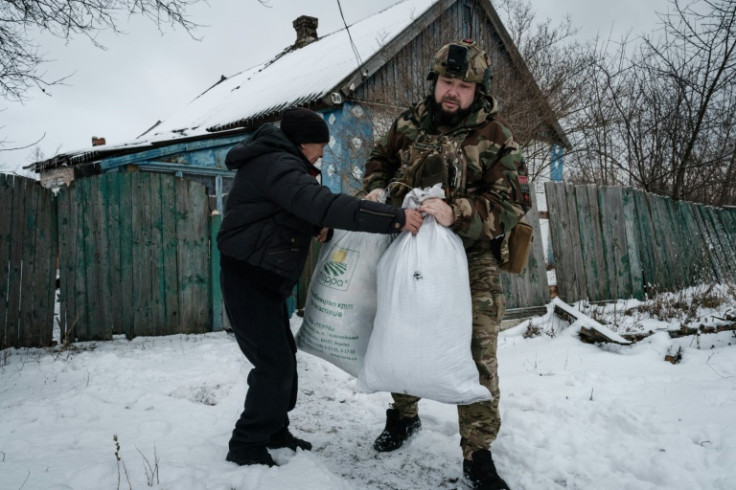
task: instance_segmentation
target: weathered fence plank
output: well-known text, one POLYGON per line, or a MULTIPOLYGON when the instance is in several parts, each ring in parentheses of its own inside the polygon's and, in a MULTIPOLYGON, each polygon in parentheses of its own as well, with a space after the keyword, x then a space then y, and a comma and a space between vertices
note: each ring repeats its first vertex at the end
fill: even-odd
POLYGON ((603 256, 603 247, 599 219, 600 214, 598 205, 597 192, 595 186, 580 186, 575 189, 575 195, 580 231, 580 243, 585 269, 587 288, 587 298, 593 301, 609 299, 610 294, 607 290, 608 277, 603 256))
POLYGON ((718 268, 717 259, 712 249, 710 237, 701 212, 701 206, 695 205, 691 206, 693 221, 699 237, 700 250, 704 264, 702 274, 702 280, 710 282, 719 280, 717 269, 718 268))
POLYGON ((692 284, 695 278, 701 276, 703 265, 702 254, 696 254, 691 252, 698 249, 699 237, 692 215, 692 211, 690 203, 680 201, 676 203, 677 221, 680 225, 680 239, 682 242, 681 253, 684 254, 685 278, 686 284, 692 284))
POLYGON ((637 225, 635 204, 633 193, 631 188, 624 188, 622 194, 622 198, 624 226, 626 235, 626 247, 629 260, 628 262, 631 285, 631 295, 637 299, 644 299, 645 293, 639 244, 640 238, 637 233, 637 225))
POLYGON ((607 273, 608 284, 606 290, 609 299, 629 297, 633 294, 631 280, 629 250, 627 243, 622 189, 617 187, 604 187, 599 190, 599 199, 600 219, 602 234, 603 251, 607 273))
POLYGON ((550 298, 542 241, 542 237, 538 214, 538 205, 536 193, 532 192, 532 207, 525 218, 533 225, 533 238, 532 249, 527 266, 521 274, 512 274, 502 273, 501 279, 506 299, 507 308, 526 308, 547 304, 550 298))
POLYGON ((53 194, 40 186, 38 182, 31 179, 0 173, 0 349, 11 347, 37 347, 51 345, 53 329, 56 259, 56 250, 53 194))
POLYGON ((713 280, 718 281, 722 281, 727 277, 723 270, 724 264, 722 263, 723 259, 716 234, 709 216, 707 209, 703 206, 698 206, 697 209, 701 227, 701 231, 705 239, 705 248, 710 259, 712 270, 713 280))
POLYGON ((587 290, 580 243, 580 237, 574 195, 574 186, 563 184, 546 183, 545 192, 550 217, 549 222, 553 253, 555 260, 555 269, 558 295, 567 302, 573 302, 587 297, 587 290))
POLYGON ((176 181, 170 178, 163 178, 161 182, 161 190, 160 201, 162 208, 161 216, 162 220, 162 265, 163 269, 161 285, 162 289, 161 294, 163 298, 163 318, 164 332, 180 331, 180 316, 177 289, 177 245, 178 241, 176 231, 176 181))
POLYGON ((209 331, 211 327, 210 313, 211 309, 210 300, 209 261, 209 210, 207 196, 201 185, 181 178, 177 191, 177 217, 177 239, 180 245, 178 282, 181 289, 180 302, 182 314, 181 333, 196 333, 209 331))
POLYGON ((667 223, 667 214, 663 204, 663 197, 652 194, 647 194, 651 219, 651 224, 653 231, 653 248, 655 263, 654 277, 656 287, 663 290, 669 290, 673 287, 672 272, 669 266, 671 262, 669 258, 670 250, 670 238, 662 226, 667 223))
POLYGON ((13 214, 12 218, 13 222, 12 226, 15 232, 20 235, 18 240, 14 240, 11 244, 9 256, 8 278, 8 282, 10 286, 7 301, 9 314, 7 318, 6 328, 7 336, 7 345, 12 346, 19 346, 20 315, 19 314, 20 306, 23 256, 22 251, 24 243, 24 228, 22 225, 22 221, 25 211, 23 196, 26 184, 24 180, 18 179, 13 187, 13 205, 12 203, 13 214))
POLYGON ((13 221, 12 223, 13 209, 13 188, 14 180, 13 176, 5 174, 0 174, 0 350, 10 345, 9 332, 8 327, 10 311, 9 301, 10 289, 10 252, 12 241, 13 221))
POLYGON ((108 245, 107 254, 108 267, 109 271, 106 275, 106 286, 108 302, 109 324, 113 335, 125 333, 122 303, 120 299, 122 295, 121 270, 120 223, 120 192, 118 184, 119 180, 111 177, 105 178, 100 185, 105 197, 105 238, 108 245))
POLYGON ((133 301, 132 306, 134 313, 133 332, 135 336, 147 336, 152 334, 151 325, 151 289, 149 269, 149 259, 147 252, 151 232, 147 223, 149 213, 148 209, 149 203, 147 189, 144 181, 145 175, 141 173, 131 174, 132 179, 131 183, 133 196, 132 207, 132 241, 133 247, 132 251, 133 269, 133 301))
POLYGON ((717 254, 719 258, 719 262, 722 266, 721 271, 723 277, 722 281, 732 281, 736 279, 736 274, 734 270, 734 262, 735 258, 731 251, 731 245, 727 240, 726 231, 721 222, 718 216, 716 209, 707 205, 704 209, 705 215, 709 222, 713 241, 717 254))
POLYGON ((656 267, 655 260, 655 254, 654 250, 657 245, 654 239, 654 230, 652 227, 652 220, 647 199, 645 193, 641 191, 633 191, 635 205, 637 226, 639 239, 639 250, 642 263, 642 271, 645 287, 648 292, 656 284, 655 274, 656 267))
POLYGON ((136 315, 134 299, 134 284, 135 278, 133 257, 134 253, 134 235, 135 231, 134 222, 134 208, 133 177, 128 174, 109 174, 105 177, 114 181, 115 191, 119 196, 120 202, 118 218, 119 226, 117 232, 120 257, 120 274, 117 278, 121 287, 119 299, 120 308, 122 312, 119 329, 129 340, 135 336, 135 321, 136 315))

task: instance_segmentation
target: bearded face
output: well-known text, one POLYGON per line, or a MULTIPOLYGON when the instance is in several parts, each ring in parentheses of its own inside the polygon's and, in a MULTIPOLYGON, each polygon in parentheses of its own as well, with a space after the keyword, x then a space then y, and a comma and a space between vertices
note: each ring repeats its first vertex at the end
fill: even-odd
POLYGON ((437 77, 434 89, 434 100, 436 105, 439 122, 444 125, 455 125, 467 115, 474 100, 476 89, 476 84, 471 82, 467 82, 460 79, 446 77, 441 75, 437 77))

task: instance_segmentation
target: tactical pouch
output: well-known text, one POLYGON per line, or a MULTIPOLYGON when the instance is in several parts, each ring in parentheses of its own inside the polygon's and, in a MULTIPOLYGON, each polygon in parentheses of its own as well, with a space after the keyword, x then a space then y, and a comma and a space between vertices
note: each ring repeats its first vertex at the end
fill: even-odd
POLYGON ((531 251, 533 239, 533 227, 527 222, 522 220, 517 223, 508 235, 508 251, 509 259, 501 265, 501 270, 509 273, 516 274, 521 274, 528 262, 529 255, 531 251))

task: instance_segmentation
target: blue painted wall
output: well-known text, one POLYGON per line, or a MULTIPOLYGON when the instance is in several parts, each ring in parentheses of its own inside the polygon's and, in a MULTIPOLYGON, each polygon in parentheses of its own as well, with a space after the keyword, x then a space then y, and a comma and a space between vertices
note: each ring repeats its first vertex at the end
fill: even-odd
POLYGON ((364 172, 364 165, 373 143, 372 117, 370 113, 360 105, 352 103, 345 103, 341 107, 323 114, 330 130, 331 139, 325 151, 321 166, 322 174, 322 183, 335 192, 354 194, 361 188, 361 183, 364 172))
POLYGON ((557 182, 563 182, 564 148, 559 145, 555 144, 552 146, 551 157, 550 180, 557 182))

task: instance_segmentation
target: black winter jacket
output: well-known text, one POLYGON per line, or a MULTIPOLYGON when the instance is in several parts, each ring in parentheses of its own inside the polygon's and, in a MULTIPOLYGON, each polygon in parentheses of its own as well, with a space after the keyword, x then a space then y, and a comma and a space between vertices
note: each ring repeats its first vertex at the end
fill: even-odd
POLYGON ((274 124, 264 124, 253 135, 252 139, 238 144, 230 150, 226 157, 227 169, 238 169, 233 184, 227 198, 224 217, 217 238, 223 266, 239 266, 251 275, 265 276, 264 285, 283 291, 292 288, 301 274, 307 257, 311 239, 321 227, 381 233, 399 232, 405 222, 404 211, 387 205, 358 199, 344 194, 335 194, 315 180, 320 171, 306 159, 298 148, 274 124))

